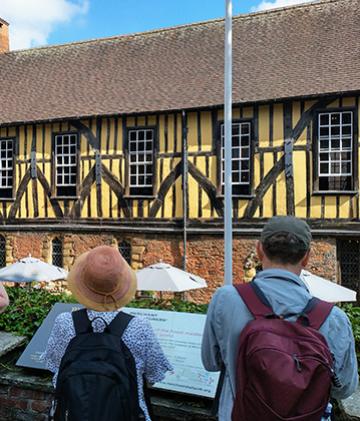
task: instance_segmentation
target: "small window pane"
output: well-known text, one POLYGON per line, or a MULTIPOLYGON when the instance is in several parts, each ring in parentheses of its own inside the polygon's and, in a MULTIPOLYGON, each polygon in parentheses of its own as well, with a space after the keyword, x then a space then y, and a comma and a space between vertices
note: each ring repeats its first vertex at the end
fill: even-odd
POLYGON ((126 260, 129 265, 131 265, 132 261, 131 244, 125 241, 121 241, 119 244, 118 249, 123 258, 126 260))
POLYGON ((62 242, 60 239, 56 238, 52 241, 52 264, 59 267, 63 267, 63 247, 62 242))

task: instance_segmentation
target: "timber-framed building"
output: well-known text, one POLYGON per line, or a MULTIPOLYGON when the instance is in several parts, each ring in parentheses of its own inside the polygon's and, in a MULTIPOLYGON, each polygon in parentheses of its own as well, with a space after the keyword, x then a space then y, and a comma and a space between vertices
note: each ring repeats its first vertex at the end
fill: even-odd
MULTIPOLYGON (((4 264, 29 253, 68 267, 79 253, 100 243, 117 245, 136 269, 161 259, 181 267, 185 230, 187 238, 187 269, 208 279, 211 289, 194 293, 194 298, 202 299, 222 282, 223 254, 223 70, 224 20, 216 20, 143 33, 20 51, 8 51, 8 24, 0 18, 0 260, 4 264)), ((256 239, 266 219, 274 215, 289 214, 308 219, 315 239, 311 269, 354 288, 359 288, 360 269, 359 136, 358 130, 360 83, 360 4, 358 0, 324 0, 319 2, 239 16, 233 20, 233 147, 234 265, 236 281, 252 268, 252 253, 256 239)))

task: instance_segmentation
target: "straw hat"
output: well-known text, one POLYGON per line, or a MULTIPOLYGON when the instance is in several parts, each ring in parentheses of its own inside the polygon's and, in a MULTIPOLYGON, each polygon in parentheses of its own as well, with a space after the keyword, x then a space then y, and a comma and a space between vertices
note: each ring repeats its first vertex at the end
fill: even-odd
POLYGON ((69 288, 79 303, 83 304, 86 308, 98 311, 114 311, 124 306, 131 301, 135 294, 137 285, 135 272, 130 267, 117 250, 109 246, 99 246, 79 256, 76 260, 67 278, 69 288))

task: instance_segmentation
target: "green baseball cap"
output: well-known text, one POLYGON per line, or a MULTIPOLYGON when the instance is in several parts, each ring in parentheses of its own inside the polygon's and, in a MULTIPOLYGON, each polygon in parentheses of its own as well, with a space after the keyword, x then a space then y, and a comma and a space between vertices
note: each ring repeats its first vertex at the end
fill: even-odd
POLYGON ((305 246, 306 250, 310 248, 312 237, 310 228, 308 224, 304 221, 295 217, 291 216, 278 216, 270 219, 265 225, 261 234, 261 242, 263 242, 267 239, 278 233, 290 233, 296 236, 305 246))

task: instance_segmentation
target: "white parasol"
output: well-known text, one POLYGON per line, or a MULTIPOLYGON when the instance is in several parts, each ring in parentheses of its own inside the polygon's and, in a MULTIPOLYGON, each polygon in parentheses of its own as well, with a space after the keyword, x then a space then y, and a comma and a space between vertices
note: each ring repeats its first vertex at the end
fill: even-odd
POLYGON ((42 282, 49 282, 67 279, 68 272, 61 268, 44 262, 38 259, 29 256, 1 269, 0 270, 0 281, 11 282, 31 282, 35 281, 42 282))
POLYGON ((207 287, 206 281, 200 277, 181 270, 166 263, 156 263, 138 271, 137 276, 138 290, 149 291, 165 291, 180 292, 207 287))
POLYGON ((308 288, 310 294, 316 297, 329 302, 349 302, 356 301, 356 292, 350 289, 344 287, 333 282, 313 274, 307 271, 303 270, 300 276, 308 288))

